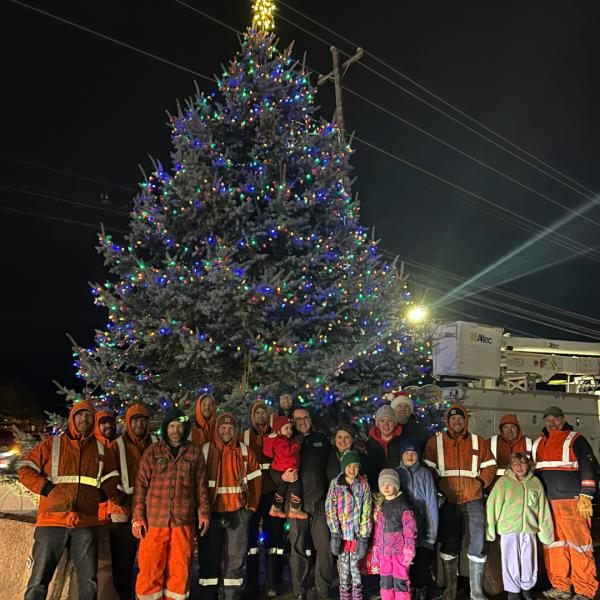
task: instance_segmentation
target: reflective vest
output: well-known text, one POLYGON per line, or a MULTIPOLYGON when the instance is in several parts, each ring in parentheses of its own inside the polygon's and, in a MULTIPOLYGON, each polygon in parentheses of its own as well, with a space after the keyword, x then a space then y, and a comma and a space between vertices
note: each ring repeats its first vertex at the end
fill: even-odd
MULTIPOLYGON (((247 492, 247 483, 251 480, 262 475, 260 470, 253 471, 252 473, 248 473, 248 447, 244 442, 239 442, 240 449, 243 459, 243 467, 238 486, 233 486, 217 487, 216 492, 218 494, 239 494, 247 492)), ((205 443, 202 448, 203 456, 206 464, 208 464, 208 458, 210 443, 205 443)), ((208 480, 208 488, 216 488, 216 480, 208 480)))
MULTIPOLYGON (((248 429, 244 431, 243 436, 243 442, 246 446, 250 446, 250 429, 248 429)), ((261 470, 269 470, 271 462, 267 462, 265 463, 260 463, 260 466, 261 470)), ((262 458, 264 458, 264 456, 257 456, 257 459, 262 458)))
MULTIPOLYGON (((116 440, 116 444, 118 449, 121 479, 121 484, 117 487, 127 494, 132 495, 134 491, 133 485, 130 485, 127 461, 125 445, 124 446, 123 436, 119 436, 116 440)), ((155 435, 151 434, 150 436, 152 443, 156 443, 158 439, 155 435)))
POLYGON ((436 435, 437 451, 437 471, 441 477, 450 477, 455 476, 477 478, 481 472, 479 470, 495 464, 495 460, 485 462, 478 466, 478 461, 479 457, 477 453, 479 449, 478 435, 470 433, 473 453, 471 461, 471 470, 455 469, 445 469, 445 462, 443 440, 443 434, 439 431, 436 435))
MULTIPOLYGON (((498 435, 494 435, 490 440, 490 449, 496 460, 498 460, 497 451, 498 435)), ((529 437, 525 437, 526 452, 531 454, 532 450, 532 441, 529 437)), ((499 467, 496 472, 497 476, 501 476, 505 474, 506 468, 501 468, 499 467)))
POLYGON ((55 436, 52 441, 51 458, 51 476, 46 478, 53 484, 75 484, 88 485, 96 488, 100 488, 101 484, 107 479, 114 476, 118 476, 118 471, 113 471, 103 476, 104 458, 105 451, 103 445, 100 441, 96 440, 99 456, 99 467, 97 477, 95 478, 89 476, 71 475, 58 475, 60 459, 61 436, 55 436))
POLYGON ((572 430, 565 438, 561 447, 553 442, 552 438, 550 437, 544 441, 542 456, 540 461, 537 460, 538 448, 543 439, 543 435, 537 438, 533 445, 532 452, 532 457, 535 463, 536 470, 553 470, 576 471, 580 468, 576 457, 572 449, 573 441, 580 435, 572 430))

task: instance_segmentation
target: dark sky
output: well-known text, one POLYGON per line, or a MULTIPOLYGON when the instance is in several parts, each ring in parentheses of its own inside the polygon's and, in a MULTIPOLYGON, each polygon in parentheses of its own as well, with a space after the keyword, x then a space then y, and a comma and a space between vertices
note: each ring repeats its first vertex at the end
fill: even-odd
MULTIPOLYGON (((0 252, 2 263, 2 333, 0 379, 19 378, 48 405, 56 402, 52 378, 74 384, 67 331, 87 345, 95 328, 103 325, 105 316, 93 306, 87 281, 105 280, 101 259, 94 250, 98 223, 126 229, 127 219, 110 211, 126 211, 139 178, 138 163, 150 171, 149 154, 169 163, 169 137, 165 112, 194 91, 193 75, 13 3, 3 2, 1 13, 3 28, 3 126, 0 183, 0 252), (80 223, 42 218, 26 213, 36 213, 80 223)), ((600 8, 596 2, 545 1, 490 3, 472 2, 350 3, 341 11, 339 2, 289 0, 290 5, 342 34, 516 144, 592 190, 600 190, 598 161, 599 115, 600 8)), ((374 226, 383 246, 400 256, 469 278, 532 237, 531 233, 496 217, 499 211, 356 142, 354 161, 364 224, 374 226)), ((238 47, 235 34, 174 2, 43 2, 31 0, 32 5, 207 75, 220 72, 238 47)), ((467 159, 347 93, 344 99, 347 124, 359 137, 517 213, 535 225, 547 226, 570 213, 467 159)), ((585 203, 585 198, 498 149, 356 64, 348 72, 343 83, 371 100, 572 210, 585 203)), ((599 320, 598 260, 574 258, 506 285, 503 289, 599 320)), ((527 249, 482 281, 490 284, 570 257, 570 250, 542 241, 527 249)), ((307 64, 320 72, 330 70, 329 47, 279 19, 277 29, 282 45, 294 40, 298 58, 307 50, 307 64)), ((590 339, 465 303, 454 307, 485 320, 546 337, 590 339)), ((250 1, 189 2, 240 30, 250 20, 250 1)), ((595 224, 577 217, 558 232, 586 246, 596 247, 599 238, 595 224)), ((280 13, 352 53, 354 49, 282 6, 280 13)), ((414 92, 424 93, 367 57, 362 61, 414 92)), ((328 85, 317 97, 327 119, 333 110, 333 91, 328 85)), ((439 288, 439 275, 415 270, 415 281, 439 288)), ((556 313, 556 317, 593 329, 599 325, 556 313)), ((600 224, 600 209, 594 206, 585 216, 600 224)), ((494 297, 518 311, 513 298, 494 297)), ((528 306, 529 310, 549 316, 549 310, 528 306)), ((199 78, 200 89, 215 87, 199 78)))

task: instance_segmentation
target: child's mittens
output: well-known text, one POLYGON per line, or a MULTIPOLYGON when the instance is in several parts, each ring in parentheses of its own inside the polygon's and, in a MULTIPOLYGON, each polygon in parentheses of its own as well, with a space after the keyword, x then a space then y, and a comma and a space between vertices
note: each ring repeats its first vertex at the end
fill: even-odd
POLYGON ((405 567, 409 567, 411 564, 413 560, 415 555, 414 551, 410 550, 404 550, 403 552, 403 556, 402 565, 405 567))
POLYGON ((369 539, 365 537, 359 537, 358 540, 356 553, 359 559, 363 559, 366 555, 368 551, 369 539))
POLYGON ((338 556, 341 554, 342 542, 342 538, 340 534, 332 534, 330 541, 330 548, 331 552, 334 556, 338 556))

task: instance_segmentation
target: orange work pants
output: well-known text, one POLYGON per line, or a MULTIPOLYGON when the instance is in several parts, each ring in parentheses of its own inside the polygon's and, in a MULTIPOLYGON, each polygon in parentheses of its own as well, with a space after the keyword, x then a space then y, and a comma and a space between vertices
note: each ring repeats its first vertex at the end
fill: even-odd
POLYGON ((181 527, 165 528, 149 527, 145 537, 140 543, 138 554, 139 573, 137 577, 135 589, 137 600, 185 600, 189 594, 191 563, 194 545, 195 525, 186 525, 181 527))
POLYGON ((544 555, 547 572, 551 583, 554 588, 565 592, 569 592, 572 584, 576 594, 582 594, 590 598, 594 598, 598 585, 596 578, 596 568, 594 559, 590 520, 582 517, 577 511, 577 499, 550 500, 556 542, 544 547, 544 555))

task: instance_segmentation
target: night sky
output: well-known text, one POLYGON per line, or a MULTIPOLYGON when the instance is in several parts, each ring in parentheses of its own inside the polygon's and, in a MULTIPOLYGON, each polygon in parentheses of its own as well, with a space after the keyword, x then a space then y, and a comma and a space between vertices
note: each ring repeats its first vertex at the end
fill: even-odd
MULTIPOLYGON (((58 402, 52 378, 75 386, 67 331, 83 344, 90 344, 95 328, 104 325, 104 314, 93 307, 88 281, 105 281, 106 275, 95 247, 99 222, 114 230, 127 228, 127 211, 140 177, 139 165, 151 172, 150 155, 169 163, 169 138, 165 110, 176 111, 176 101, 194 93, 194 78, 203 90, 215 89, 215 84, 6 0, 2 6, 3 105, 2 168, 0 175, 0 254, 2 262, 0 381, 20 381, 48 407, 58 402)), ((600 138, 600 39, 600 8, 597 2, 503 2, 347 3, 288 0, 289 5, 347 37, 461 110, 591 190, 600 190, 597 143, 600 138)), ((507 219, 499 210, 355 141, 354 165, 364 225, 374 226, 382 247, 407 259, 469 278, 531 238, 533 226, 548 226, 569 212, 460 155, 346 92, 344 98, 346 125, 360 138, 521 215, 507 219)), ((175 2, 41 2, 32 0, 32 5, 208 76, 221 71, 238 47, 236 34, 175 2)), ((350 67, 343 84, 395 114, 574 211, 588 200, 506 153, 358 65, 350 67)), ((599 320, 598 252, 587 257, 571 256, 571 250, 541 240, 480 280, 488 286, 562 260, 556 265, 503 285, 502 289, 599 320)), ((467 303, 450 306, 487 322, 546 337, 592 341, 595 332, 585 337, 467 303)), ((294 40, 298 59, 307 51, 307 65, 321 73, 330 71, 331 57, 328 46, 279 18, 276 25, 281 47, 294 40)), ((600 207, 595 206, 557 231, 591 249, 599 246, 600 207)), ((241 31, 250 21, 250 0, 214 2, 188 2, 241 31)), ((485 131, 367 56, 363 63, 489 136, 485 131)), ((438 274, 415 268, 412 273, 418 297, 428 285, 427 302, 440 296, 439 289, 451 285, 438 274)), ((351 53, 356 49, 280 4, 280 14, 351 53)), ((333 86, 322 87, 317 98, 324 117, 330 119, 333 109, 333 86)), ((554 313, 555 317, 598 331, 598 323, 554 313)), ((530 305, 526 308, 546 317, 551 311, 530 305)), ((494 295, 520 313, 513 299, 494 295)), ((439 316, 456 317, 443 309, 439 316)))

